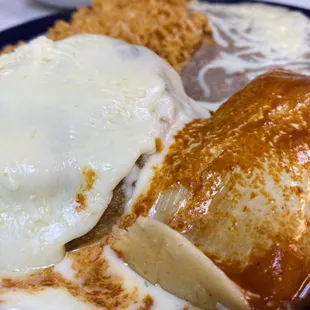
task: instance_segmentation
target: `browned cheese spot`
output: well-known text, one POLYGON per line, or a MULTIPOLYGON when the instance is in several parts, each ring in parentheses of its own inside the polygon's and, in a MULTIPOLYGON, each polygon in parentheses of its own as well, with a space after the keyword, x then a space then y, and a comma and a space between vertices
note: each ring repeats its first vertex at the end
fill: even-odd
POLYGON ((80 212, 86 209, 87 208, 86 199, 87 201, 86 193, 90 191, 92 188, 97 178, 96 174, 92 169, 88 168, 84 168, 83 171, 83 175, 85 180, 85 184, 81 191, 81 192, 76 195, 76 201, 77 205, 75 208, 77 212, 80 212))
POLYGON ((77 299, 83 302, 89 303, 97 307, 102 307, 113 310, 126 308, 138 302, 139 298, 138 289, 136 288, 130 290, 123 287, 123 278, 112 274, 108 272, 109 264, 101 255, 103 248, 103 244, 96 244, 68 254, 68 256, 72 261, 72 267, 75 272, 76 279, 82 284, 80 285, 71 280, 65 278, 59 273, 54 271, 53 267, 48 268, 32 275, 23 278, 11 279, 3 279, 0 288, 0 294, 9 290, 13 291, 18 290, 25 291, 34 295, 47 288, 61 288, 65 290, 77 299))
POLYGON ((138 310, 150 310, 152 307, 154 303, 153 299, 150 295, 146 295, 143 300, 143 305, 138 308, 138 310))
POLYGON ((163 144, 162 140, 158 137, 155 139, 156 147, 156 152, 158 153, 162 152, 163 148, 163 144))

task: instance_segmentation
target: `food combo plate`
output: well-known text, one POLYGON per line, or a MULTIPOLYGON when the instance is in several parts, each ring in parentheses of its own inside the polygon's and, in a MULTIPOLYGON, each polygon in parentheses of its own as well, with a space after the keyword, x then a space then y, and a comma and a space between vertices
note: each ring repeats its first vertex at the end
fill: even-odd
POLYGON ((133 1, 131 8, 122 0, 116 9, 112 1, 94 0, 93 8, 64 12, 24 23, 0 33, 0 48, 23 41, 30 43, 0 59, 0 140, 3 146, 0 156, 0 310, 16 309, 49 310, 197 310, 292 310, 309 309, 310 299, 309 193, 310 165, 309 115, 310 89, 310 10, 263 2, 231 1, 211 1, 190 4, 193 11, 188 15, 187 1, 173 2, 147 1, 151 13, 146 21, 141 1, 133 1), (95 35, 69 35, 88 32, 95 25, 96 30, 138 45, 142 42, 168 61, 171 66, 149 50, 107 37, 95 35), (59 20, 69 22, 73 16, 72 24, 61 22, 53 29, 52 40, 42 37, 59 20), (104 11, 105 20, 98 17, 104 11))

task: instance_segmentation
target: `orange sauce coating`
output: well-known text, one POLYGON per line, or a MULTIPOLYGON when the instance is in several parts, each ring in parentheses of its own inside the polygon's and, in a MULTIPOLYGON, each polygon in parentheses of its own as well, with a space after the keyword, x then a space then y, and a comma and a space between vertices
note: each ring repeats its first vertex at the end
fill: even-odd
POLYGON ((166 221, 169 226, 183 234, 196 245, 245 290, 252 310, 277 309, 293 299, 310 272, 310 235, 309 231, 310 209, 309 193, 310 162, 310 78, 282 70, 277 70, 259 77, 238 93, 230 98, 214 115, 211 119, 194 120, 178 133, 161 167, 156 167, 149 191, 138 199, 134 207, 135 216, 146 215, 161 193, 178 189, 181 185, 189 191, 184 205, 166 221))

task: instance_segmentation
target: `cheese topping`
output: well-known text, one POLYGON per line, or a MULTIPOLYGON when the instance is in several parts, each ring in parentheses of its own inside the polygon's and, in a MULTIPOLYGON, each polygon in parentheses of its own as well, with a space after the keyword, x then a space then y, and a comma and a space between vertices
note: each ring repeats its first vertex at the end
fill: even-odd
POLYGON ((36 268, 56 263, 63 258, 65 243, 86 233, 93 228, 109 204, 114 187, 128 175, 141 154, 156 152, 155 138, 160 137, 163 142, 168 131, 183 124, 195 116, 189 105, 190 100, 184 93, 179 76, 167 63, 146 48, 133 46, 108 37, 91 35, 79 35, 56 43, 42 37, 0 58, 0 140, 1 144, 0 163, 0 276, 13 276, 29 272, 36 268))
POLYGON ((83 253, 72 252, 60 263, 55 266, 49 275, 44 275, 44 270, 42 275, 36 274, 36 279, 32 281, 37 283, 31 288, 31 276, 23 280, 15 279, 10 283, 14 288, 14 281, 17 281, 16 288, 12 290, 0 289, 1 298, 0 307, 1 310, 15 309, 22 310, 39 310, 43 309, 52 310, 60 309, 71 310, 103 310, 107 309, 142 310, 160 310, 164 309, 175 310, 199 310, 197 308, 163 290, 160 286, 153 285, 138 275, 113 252, 109 246, 105 246, 101 253, 101 249, 97 259, 88 259, 94 255, 95 248, 87 250, 83 253), (77 267, 78 257, 84 263, 77 267), (81 275, 80 269, 86 270, 85 274, 81 275), (59 280, 62 285, 57 285, 57 279, 59 280), (90 263, 85 263, 84 258, 90 263))

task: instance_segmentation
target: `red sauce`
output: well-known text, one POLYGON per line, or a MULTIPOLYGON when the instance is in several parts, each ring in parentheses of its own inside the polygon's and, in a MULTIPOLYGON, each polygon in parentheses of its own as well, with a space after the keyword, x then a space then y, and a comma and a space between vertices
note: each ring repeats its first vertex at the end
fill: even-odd
POLYGON ((194 243, 246 291, 252 309, 277 309, 287 302, 291 302, 310 273, 310 249, 309 212, 305 212, 305 208, 309 208, 310 202, 307 194, 310 190, 307 180, 310 174, 310 77, 279 70, 259 77, 238 93, 230 98, 214 115, 211 119, 194 120, 178 133, 161 167, 157 168, 148 193, 140 197, 134 207, 136 216, 146 215, 162 192, 174 190, 181 185, 187 189, 189 194, 185 203, 166 223, 171 227, 181 233, 194 243))

